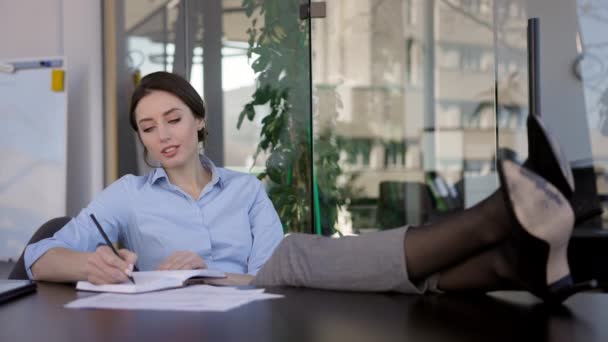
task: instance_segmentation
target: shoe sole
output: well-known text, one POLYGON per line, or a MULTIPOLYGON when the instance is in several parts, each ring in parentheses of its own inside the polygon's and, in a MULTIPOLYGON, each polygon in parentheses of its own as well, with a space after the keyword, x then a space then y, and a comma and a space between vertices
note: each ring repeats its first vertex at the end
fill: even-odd
POLYGON ((512 210, 521 227, 531 236, 548 244, 549 248, 546 269, 546 284, 549 285, 569 275, 570 273, 567 257, 567 249, 574 222, 574 214, 568 202, 558 189, 540 176, 509 160, 503 160, 501 164, 503 182, 507 187, 512 210), (532 189, 534 191, 523 191, 517 188, 532 189))

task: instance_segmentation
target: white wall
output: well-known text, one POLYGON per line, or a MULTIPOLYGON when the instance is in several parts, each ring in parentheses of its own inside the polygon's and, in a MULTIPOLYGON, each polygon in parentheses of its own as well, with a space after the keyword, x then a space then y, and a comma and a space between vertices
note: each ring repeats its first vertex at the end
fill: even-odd
POLYGON ((103 187, 103 135, 102 86, 103 82, 102 65, 102 6, 100 0, 22 0, 18 1, 0 0, 0 60, 27 57, 65 56, 67 61, 68 116, 67 207, 67 214, 73 216, 93 198, 103 187))

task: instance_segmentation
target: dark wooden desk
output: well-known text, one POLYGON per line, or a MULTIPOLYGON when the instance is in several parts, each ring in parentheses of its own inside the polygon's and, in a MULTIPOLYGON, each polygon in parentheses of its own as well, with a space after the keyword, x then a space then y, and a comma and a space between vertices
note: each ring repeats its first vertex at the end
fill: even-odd
POLYGON ((364 294, 295 289, 274 289, 269 292, 286 294, 286 298, 250 304, 225 313, 203 313, 101 310, 74 310, 62 308, 64 304, 76 298, 77 294, 71 286, 41 283, 37 294, 21 298, 0 306, 0 341, 123 341, 127 340, 152 341, 206 340, 211 341, 476 341, 608 341, 608 295, 591 293, 578 295, 567 302, 567 309, 550 312, 533 304, 537 301, 524 292, 506 292, 495 295, 459 296, 453 295, 431 296, 411 296, 391 294, 364 294))

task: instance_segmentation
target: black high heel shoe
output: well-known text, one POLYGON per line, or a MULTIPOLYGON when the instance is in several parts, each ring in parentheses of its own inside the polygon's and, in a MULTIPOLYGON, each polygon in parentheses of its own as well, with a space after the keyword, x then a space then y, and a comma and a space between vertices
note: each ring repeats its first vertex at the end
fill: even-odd
POLYGON ((594 280, 579 284, 574 284, 571 277, 567 256, 567 249, 575 218, 573 210, 564 195, 552 184, 533 172, 507 159, 500 159, 498 166, 499 176, 505 200, 514 228, 511 235, 502 246, 502 251, 507 261, 513 268, 520 285, 549 304, 559 304, 572 295, 578 292, 596 288, 598 283, 594 280))
POLYGON ((534 115, 528 115, 527 122, 528 152, 528 158, 524 163, 524 167, 530 169, 555 186, 567 199, 572 197, 574 190, 574 178, 569 164, 563 156, 564 155, 559 144, 552 137, 540 119, 534 115))
POLYGON ((528 159, 524 162, 523 166, 533 171, 555 186, 570 203, 575 213, 575 225, 602 214, 602 210, 599 206, 590 204, 590 202, 578 203, 583 201, 574 201, 573 197, 575 189, 574 180, 571 167, 566 159, 559 144, 552 136, 539 118, 534 115, 529 115, 527 121, 528 153, 528 159))

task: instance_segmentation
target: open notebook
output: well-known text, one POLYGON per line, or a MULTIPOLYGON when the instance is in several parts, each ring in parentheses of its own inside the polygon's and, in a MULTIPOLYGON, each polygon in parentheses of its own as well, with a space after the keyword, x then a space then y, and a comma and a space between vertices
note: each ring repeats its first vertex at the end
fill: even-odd
POLYGON ((127 282, 119 284, 95 285, 87 281, 78 281, 76 288, 78 290, 100 292, 131 293, 137 293, 148 292, 172 288, 181 287, 197 283, 202 283, 202 279, 207 278, 224 278, 225 274, 219 271, 204 269, 202 270, 181 270, 159 271, 153 271, 133 272, 133 277, 136 283, 127 282))

